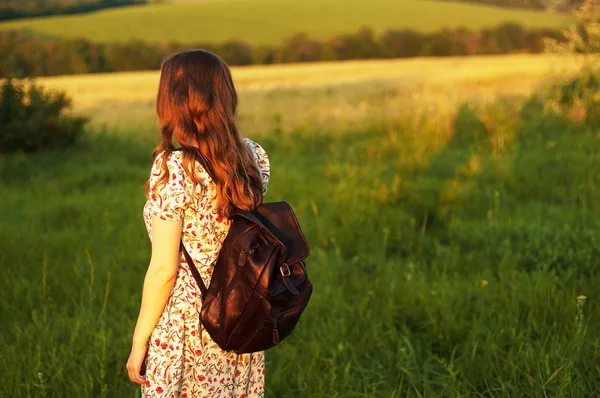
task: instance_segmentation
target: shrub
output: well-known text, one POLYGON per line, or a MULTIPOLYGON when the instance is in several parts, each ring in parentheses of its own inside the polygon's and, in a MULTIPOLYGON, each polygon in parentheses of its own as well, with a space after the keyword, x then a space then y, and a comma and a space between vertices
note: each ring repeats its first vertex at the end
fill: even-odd
MULTIPOLYGON (((574 13, 577 22, 561 32, 565 40, 557 40, 553 38, 546 39, 544 43, 547 51, 568 54, 575 54, 575 53, 588 55, 600 52, 600 3, 596 0, 584 0, 580 6, 574 13)), ((595 59, 586 58, 585 67, 596 64, 595 59)))
POLYGON ((591 56, 600 52, 600 4, 595 0, 584 0, 580 7, 574 12, 577 23, 561 33, 566 40, 560 41, 553 38, 547 38, 544 42, 546 51, 562 54, 583 54, 583 62, 578 75, 573 78, 569 77, 566 82, 559 82, 551 86, 549 91, 547 107, 558 114, 578 123, 600 123, 600 69, 598 65, 596 56, 591 56))
POLYGON ((88 118, 64 114, 70 108, 71 102, 64 93, 48 92, 33 83, 25 85, 23 82, 7 79, 0 88, 0 152, 14 152, 18 151, 31 152, 47 149, 62 148, 73 144, 82 134, 88 118))
POLYGON ((563 82, 559 82, 550 86, 548 92, 547 108, 567 118, 573 122, 579 123, 596 124, 600 123, 600 70, 585 70, 578 76, 569 79, 563 82))

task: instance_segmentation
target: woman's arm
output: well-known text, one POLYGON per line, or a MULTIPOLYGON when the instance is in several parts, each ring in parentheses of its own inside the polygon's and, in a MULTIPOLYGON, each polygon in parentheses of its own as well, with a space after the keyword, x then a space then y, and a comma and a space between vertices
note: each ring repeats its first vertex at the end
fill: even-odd
POLYGON ((152 218, 152 250, 151 259, 144 282, 141 306, 133 337, 131 353, 127 364, 127 368, 131 381, 142 384, 146 381, 140 375, 140 371, 146 352, 146 344, 162 313, 174 286, 179 265, 179 252, 182 227, 182 221, 166 221, 155 215, 152 218))

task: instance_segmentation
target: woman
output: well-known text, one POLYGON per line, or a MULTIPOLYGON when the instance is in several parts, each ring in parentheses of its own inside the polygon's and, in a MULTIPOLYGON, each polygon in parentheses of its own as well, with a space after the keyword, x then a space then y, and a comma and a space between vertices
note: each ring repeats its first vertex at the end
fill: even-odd
POLYGON ((230 227, 229 214, 234 207, 248 210, 257 207, 266 192, 270 174, 268 156, 259 145, 248 139, 242 139, 235 123, 237 96, 228 66, 218 57, 208 51, 194 50, 177 53, 163 63, 157 101, 157 115, 162 127, 162 142, 153 153, 154 163, 145 189, 148 197, 144 210, 144 218, 152 244, 151 259, 144 283, 141 307, 134 333, 131 353, 126 367, 131 381, 142 384, 142 397, 264 397, 264 356, 262 352, 239 355, 221 350, 204 329, 200 321, 199 313, 202 305, 200 291, 180 250, 181 241, 194 261, 206 285, 210 283, 212 267, 230 227), (181 147, 178 151, 171 141, 174 137, 181 147), (145 377, 141 376, 144 357, 146 361, 145 377))

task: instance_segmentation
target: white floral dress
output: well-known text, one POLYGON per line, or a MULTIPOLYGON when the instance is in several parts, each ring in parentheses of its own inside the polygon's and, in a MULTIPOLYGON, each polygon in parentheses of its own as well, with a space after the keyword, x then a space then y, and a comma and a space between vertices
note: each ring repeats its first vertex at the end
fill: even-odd
MULTIPOLYGON (((224 351, 213 341, 200 322, 199 314, 201 307, 200 291, 182 254, 175 285, 162 314, 150 338, 147 361, 146 384, 142 386, 142 396, 146 398, 202 398, 233 397, 237 398, 264 397, 264 353, 240 354, 224 351)), ((165 220, 183 220, 182 241, 208 287, 212 273, 212 263, 216 258, 231 224, 215 212, 216 193, 213 181, 201 165, 197 164, 196 172, 202 180, 195 192, 191 192, 193 184, 182 166, 182 155, 180 151, 174 151, 167 161, 170 176, 167 184, 155 190, 162 168, 162 155, 157 157, 152 167, 150 179, 150 195, 144 207, 144 218, 150 239, 152 239, 151 222, 153 214, 165 220)), ((263 196, 267 190, 270 174, 270 167, 267 155, 261 146, 249 139, 244 139, 254 154, 262 175, 263 196)))

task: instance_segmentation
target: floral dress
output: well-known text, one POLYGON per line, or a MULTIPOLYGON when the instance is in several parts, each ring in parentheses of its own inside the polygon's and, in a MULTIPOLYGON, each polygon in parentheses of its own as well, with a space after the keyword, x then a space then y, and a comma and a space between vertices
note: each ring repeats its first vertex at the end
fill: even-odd
MULTIPOLYGON (((147 360, 146 384, 142 386, 142 396, 146 398, 202 398, 233 397, 237 398, 264 397, 264 353, 240 354, 222 350, 212 339, 201 324, 199 313, 202 305, 199 289, 182 254, 175 285, 162 314, 150 337, 147 360)), ((184 170, 181 151, 174 151, 168 159, 169 181, 156 191, 156 184, 162 173, 162 155, 157 157, 152 167, 150 179, 150 196, 145 204, 143 213, 148 234, 152 240, 151 220, 154 214, 165 220, 183 220, 182 240, 185 247, 195 263, 204 282, 208 286, 213 270, 212 264, 217 256, 230 227, 230 222, 216 213, 216 192, 214 183, 201 165, 197 163, 196 170, 202 181, 192 193, 193 183, 184 170)), ((270 167, 267 155, 261 146, 249 139, 245 139, 253 154, 262 175, 263 196, 267 190, 270 174, 270 167)))

